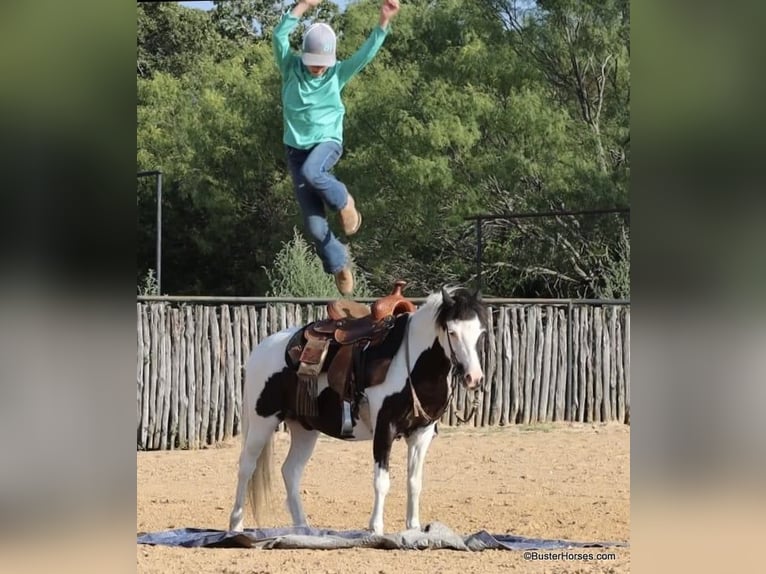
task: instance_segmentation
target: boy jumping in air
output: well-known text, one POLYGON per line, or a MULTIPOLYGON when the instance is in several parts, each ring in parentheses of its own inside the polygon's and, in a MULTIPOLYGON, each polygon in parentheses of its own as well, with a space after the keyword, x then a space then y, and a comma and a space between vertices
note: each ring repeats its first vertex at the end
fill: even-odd
POLYGON ((342 155, 344 107, 341 98, 341 92, 347 83, 374 58, 386 38, 389 22, 399 10, 399 0, 382 0, 379 23, 366 41, 348 60, 336 61, 336 36, 330 25, 319 23, 310 26, 304 35, 301 55, 292 53, 289 46, 289 35, 307 10, 318 5, 322 0, 299 0, 274 29, 273 50, 282 77, 283 141, 286 147, 288 166, 294 183, 295 193, 303 215, 305 228, 313 240, 326 272, 334 275, 337 288, 342 295, 350 295, 355 287, 347 249, 330 230, 325 214, 325 207, 338 212, 344 233, 349 236, 357 232, 361 226, 362 218, 347 187, 332 175, 331 171, 342 155))

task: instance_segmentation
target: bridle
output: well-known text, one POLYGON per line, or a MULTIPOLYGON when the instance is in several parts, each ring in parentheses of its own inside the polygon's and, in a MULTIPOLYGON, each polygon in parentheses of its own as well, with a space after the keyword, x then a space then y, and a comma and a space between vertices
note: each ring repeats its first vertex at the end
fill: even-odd
MULTIPOLYGON (((452 346, 449 333, 447 332, 448 345, 450 349, 450 356, 452 380, 450 386, 450 392, 448 397, 447 404, 456 397, 455 390, 458 383, 464 381, 464 370, 462 365, 457 359, 452 346)), ((480 396, 478 391, 485 391, 486 380, 482 385, 473 390, 473 398, 470 412, 464 420, 457 412, 457 406, 455 409, 455 417, 461 423, 466 423, 473 417, 478 406, 480 396)))
MULTIPOLYGON (((411 368, 409 346, 409 317, 405 330, 405 339, 404 339, 407 374, 406 382, 410 387, 413 403, 413 414, 417 417, 423 418, 430 424, 436 420, 426 413, 420 402, 411 379, 411 368)), ((445 409, 456 396, 455 391, 457 384, 464 379, 463 373, 464 369, 462 365, 457 358, 452 345, 449 332, 445 332, 447 338, 450 355, 450 359, 451 367, 450 371, 452 380, 449 386, 449 393, 444 406, 445 409)), ((474 395, 469 415, 464 420, 455 410, 455 416, 460 423, 465 423, 473 417, 478 406, 480 396, 478 391, 485 392, 486 380, 481 386, 473 390, 474 395)))

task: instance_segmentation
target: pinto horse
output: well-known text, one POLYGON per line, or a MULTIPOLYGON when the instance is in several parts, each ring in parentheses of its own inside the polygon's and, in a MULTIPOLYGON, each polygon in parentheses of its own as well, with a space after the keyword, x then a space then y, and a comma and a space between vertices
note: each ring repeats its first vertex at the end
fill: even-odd
POLYGON ((469 390, 476 390, 483 377, 477 347, 481 335, 486 329, 486 308, 478 294, 463 288, 444 288, 433 294, 414 312, 399 314, 384 341, 363 351, 366 362, 384 361, 388 367, 383 382, 364 389, 362 398, 353 410, 351 435, 341 433, 341 402, 337 393, 328 385, 326 373, 319 375, 317 387, 317 416, 296 415, 295 401, 298 376, 286 357, 287 343, 300 327, 292 327, 266 337, 253 351, 247 363, 243 403, 243 434, 235 499, 229 525, 230 532, 243 530, 245 498, 248 494, 253 513, 257 517, 269 499, 273 436, 279 422, 284 421, 289 429, 291 442, 282 470, 287 496, 287 504, 294 526, 307 526, 307 520, 300 497, 300 480, 320 432, 344 440, 372 440, 374 467, 374 504, 368 528, 377 534, 384 532, 384 504, 389 488, 389 459, 393 441, 403 436, 407 444, 408 489, 406 528, 420 529, 419 500, 425 456, 435 432, 436 422, 447 409, 457 379, 469 390))

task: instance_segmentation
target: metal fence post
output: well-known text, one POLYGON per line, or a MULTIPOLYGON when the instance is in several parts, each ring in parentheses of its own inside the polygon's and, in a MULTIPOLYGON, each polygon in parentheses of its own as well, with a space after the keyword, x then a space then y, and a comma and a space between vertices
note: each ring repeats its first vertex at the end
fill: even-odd
POLYGON ((572 366, 572 301, 570 300, 567 307, 567 372, 566 395, 567 402, 565 406, 565 420, 571 420, 571 409, 570 405, 572 404, 571 398, 573 394, 572 383, 573 379, 572 366))
POLYGON ((477 272, 476 279, 477 290, 481 291, 482 285, 482 227, 481 229, 482 219, 477 217, 476 222, 477 252, 476 259, 477 272))
POLYGON ((136 173, 138 178, 151 176, 155 176, 157 203, 157 217, 156 256, 156 270, 157 288, 158 294, 162 294, 161 285, 161 248, 162 226, 162 171, 158 170, 149 170, 136 173))
POLYGON ((157 186, 157 234, 156 257, 157 283, 158 293, 162 294, 161 281, 162 235, 162 172, 158 170, 156 182, 157 186))

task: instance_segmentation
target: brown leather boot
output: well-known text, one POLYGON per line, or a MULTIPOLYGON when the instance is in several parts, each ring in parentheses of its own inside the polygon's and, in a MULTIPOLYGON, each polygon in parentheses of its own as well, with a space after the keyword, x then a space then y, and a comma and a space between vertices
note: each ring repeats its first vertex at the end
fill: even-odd
POLYGON ((359 228, 361 227, 362 219, 360 212, 356 208, 354 198, 348 193, 348 199, 345 207, 339 211, 339 216, 344 232, 348 237, 358 232, 359 228))
POLYGON ((347 296, 353 292, 354 286, 354 280, 352 272, 349 268, 345 268, 335 274, 335 280, 337 288, 342 295, 347 296))

